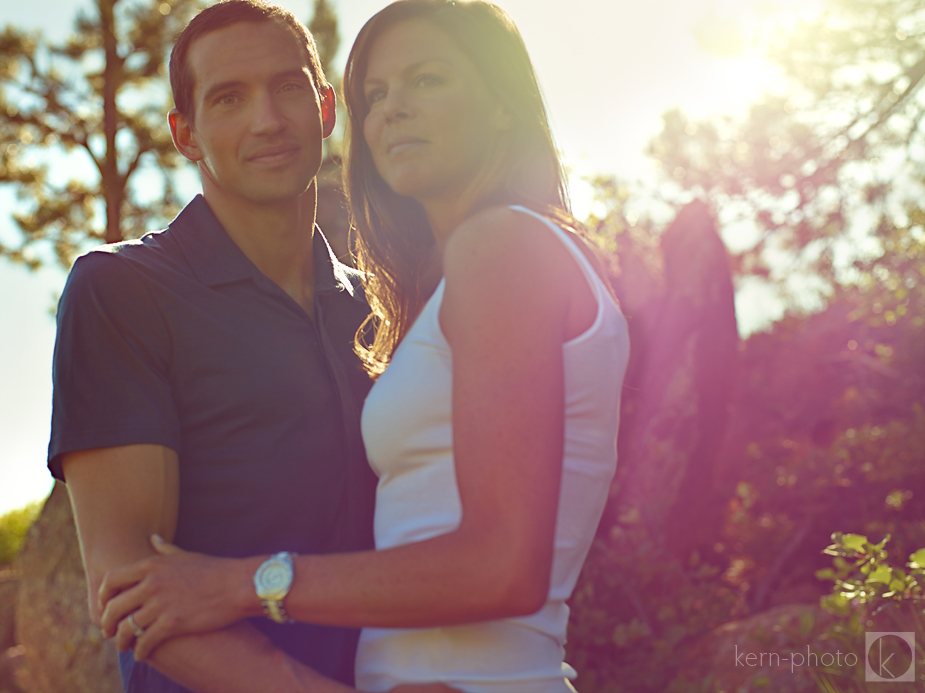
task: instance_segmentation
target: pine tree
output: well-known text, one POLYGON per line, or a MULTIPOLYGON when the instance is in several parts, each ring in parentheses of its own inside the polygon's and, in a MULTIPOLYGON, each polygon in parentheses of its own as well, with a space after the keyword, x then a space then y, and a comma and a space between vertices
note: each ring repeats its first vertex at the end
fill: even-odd
POLYGON ((314 38, 325 73, 332 82, 333 62, 340 45, 340 39, 337 16, 328 0, 315 0, 313 14, 308 27, 314 38))
POLYGON ((73 35, 61 44, 53 44, 40 35, 7 26, 0 35, 0 166, 0 183, 13 186, 21 203, 11 215, 21 235, 18 245, 0 246, 0 254, 35 268, 54 257, 67 268, 84 246, 139 236, 172 218, 179 206, 172 175, 182 162, 171 142, 165 115, 170 106, 166 59, 174 39, 199 6, 199 0, 95 0, 92 13, 78 15, 73 35), (69 169, 88 170, 83 176, 69 169))
POLYGON ((650 144, 650 152, 661 164, 678 203, 693 195, 709 198, 727 225, 742 223, 754 231, 754 240, 735 257, 738 276, 763 276, 782 284, 797 275, 802 281, 790 287, 791 294, 812 287, 823 297, 833 297, 843 287, 883 280, 907 291, 924 283, 919 266, 925 234, 925 10, 920 0, 827 0, 819 14, 788 35, 768 42, 773 56, 791 82, 786 95, 770 96, 755 105, 743 121, 728 119, 694 122, 677 110, 665 114, 663 132, 650 144))

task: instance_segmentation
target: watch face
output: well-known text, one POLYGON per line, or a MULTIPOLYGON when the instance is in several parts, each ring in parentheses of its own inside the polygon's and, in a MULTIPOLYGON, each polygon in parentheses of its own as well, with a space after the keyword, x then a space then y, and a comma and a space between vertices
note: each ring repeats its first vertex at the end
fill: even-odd
POLYGON ((293 570, 290 562, 274 557, 263 563, 255 576, 255 585, 258 596, 263 599, 280 599, 288 593, 293 577, 293 570))

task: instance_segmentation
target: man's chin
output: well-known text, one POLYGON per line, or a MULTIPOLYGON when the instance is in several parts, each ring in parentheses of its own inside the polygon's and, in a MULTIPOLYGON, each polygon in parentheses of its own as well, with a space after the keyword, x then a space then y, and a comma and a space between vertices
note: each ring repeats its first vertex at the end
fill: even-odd
POLYGON ((294 184, 284 187, 268 185, 264 186, 256 186, 234 191, 214 185, 213 191, 205 190, 207 199, 221 198, 236 206, 249 206, 265 208, 284 207, 299 202, 311 187, 311 180, 306 184, 294 184))

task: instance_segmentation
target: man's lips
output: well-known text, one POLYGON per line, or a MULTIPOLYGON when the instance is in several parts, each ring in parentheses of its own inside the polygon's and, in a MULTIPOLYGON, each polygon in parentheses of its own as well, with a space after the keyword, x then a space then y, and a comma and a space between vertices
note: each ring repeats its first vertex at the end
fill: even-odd
POLYGON ((284 144, 262 148, 250 154, 246 158, 247 161, 252 163, 271 164, 283 162, 294 156, 298 151, 298 146, 294 144, 284 144))
POLYGON ((426 144, 426 140, 415 138, 404 137, 390 141, 387 146, 387 152, 390 154, 394 154, 409 150, 421 145, 426 144))

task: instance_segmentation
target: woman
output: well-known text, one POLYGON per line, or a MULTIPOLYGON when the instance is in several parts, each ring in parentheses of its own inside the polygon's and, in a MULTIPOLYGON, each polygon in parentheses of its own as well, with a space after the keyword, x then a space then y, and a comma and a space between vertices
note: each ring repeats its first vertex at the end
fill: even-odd
MULTIPOLYGON (((363 433, 370 463, 380 476, 375 523, 377 552, 296 557, 285 609, 291 619, 364 628, 357 657, 357 685, 361 690, 384 691, 403 683, 440 681, 468 693, 557 693, 573 690, 567 680, 575 674, 562 660, 569 598, 601 515, 616 462, 615 443, 620 392, 628 351, 625 322, 580 239, 572 233, 563 180, 539 89, 522 40, 502 10, 482 0, 403 0, 387 7, 367 22, 350 53, 344 78, 349 127, 346 180, 359 239, 358 264, 368 275, 367 292, 373 312, 371 328, 358 335, 358 351, 377 380, 363 409, 363 433)), ((202 557, 162 546, 165 556, 116 571, 105 582, 107 631, 120 622, 118 641, 123 648, 131 643, 130 615, 146 628, 135 645, 141 659, 164 638, 219 627, 262 613, 251 579, 266 557, 237 560, 202 557)))

